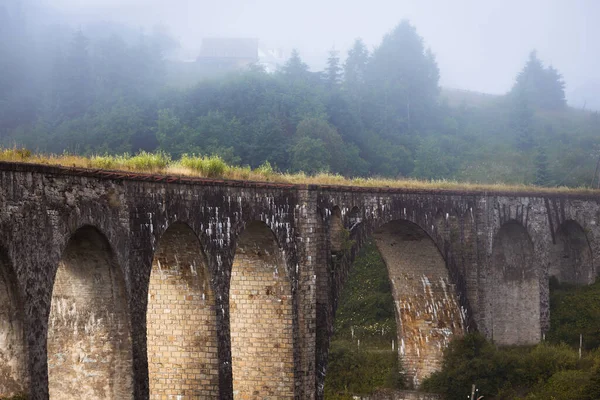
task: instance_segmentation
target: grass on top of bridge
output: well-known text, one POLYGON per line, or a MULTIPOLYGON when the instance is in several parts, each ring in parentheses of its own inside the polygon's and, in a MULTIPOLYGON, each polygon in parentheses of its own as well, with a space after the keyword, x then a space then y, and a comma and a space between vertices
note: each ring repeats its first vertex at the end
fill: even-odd
POLYGON ((288 173, 278 172, 267 162, 257 168, 253 169, 248 166, 230 166, 218 156, 183 155, 180 159, 174 160, 167 153, 161 152, 150 153, 142 151, 134 155, 95 155, 88 157, 65 153, 59 155, 51 154, 33 153, 28 149, 16 148, 0 148, 0 162, 16 162, 67 167, 122 171, 153 174, 264 182, 320 185, 411 189, 415 190, 468 191, 487 191, 523 193, 530 192, 597 194, 598 190, 585 187, 573 188, 563 186, 559 187, 539 187, 530 185, 497 183, 495 184, 462 182, 447 180, 433 180, 427 181, 408 178, 397 179, 376 177, 362 177, 349 178, 336 174, 324 172, 313 175, 302 173, 288 173))

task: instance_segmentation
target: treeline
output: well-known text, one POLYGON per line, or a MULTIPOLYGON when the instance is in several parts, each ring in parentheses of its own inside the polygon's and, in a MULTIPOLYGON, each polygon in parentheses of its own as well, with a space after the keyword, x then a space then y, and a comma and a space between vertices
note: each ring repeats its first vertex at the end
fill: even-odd
POLYGON ((34 150, 82 153, 127 153, 162 150, 176 157, 185 154, 219 155, 228 162, 256 167, 267 161, 280 170, 313 173, 324 170, 349 176, 410 176, 420 178, 578 186, 590 183, 600 148, 600 119, 597 114, 573 111, 566 107, 563 79, 554 67, 545 67, 533 52, 509 93, 484 102, 460 100, 460 93, 439 90, 439 71, 434 55, 409 21, 402 22, 371 52, 359 38, 344 59, 332 50, 325 71, 312 73, 296 51, 275 75, 266 73, 258 64, 237 73, 199 82, 187 89, 169 88, 164 55, 175 43, 160 32, 132 37, 93 34, 56 27, 38 37, 27 33, 26 15, 0 12, 0 30, 12 40, 0 42, 0 60, 7 61, 0 75, 0 140, 5 145, 22 144, 34 150))

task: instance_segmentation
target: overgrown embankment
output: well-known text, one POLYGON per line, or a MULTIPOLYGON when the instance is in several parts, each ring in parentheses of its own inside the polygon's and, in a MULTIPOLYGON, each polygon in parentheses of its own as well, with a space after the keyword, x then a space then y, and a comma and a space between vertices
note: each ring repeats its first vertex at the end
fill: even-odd
POLYGON ((468 398, 472 384, 476 384, 479 390, 478 395, 483 395, 487 399, 506 400, 510 399, 533 400, 591 400, 600 399, 600 282, 584 287, 560 285, 554 280, 551 284, 551 328, 546 337, 546 341, 536 346, 499 348, 487 341, 480 334, 471 334, 461 339, 455 340, 446 351, 442 370, 424 382, 423 389, 445 394, 448 400, 468 398), (580 333, 583 339, 582 357, 579 356, 579 347, 580 333))

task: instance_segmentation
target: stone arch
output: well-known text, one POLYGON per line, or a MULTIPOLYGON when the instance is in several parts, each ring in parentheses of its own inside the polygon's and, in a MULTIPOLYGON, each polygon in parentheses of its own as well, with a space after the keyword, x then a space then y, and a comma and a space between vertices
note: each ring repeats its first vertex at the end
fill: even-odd
POLYGON ((18 289, 17 281, 10 261, 4 250, 0 248, 0 398, 10 397, 27 392, 26 353, 26 345, 23 327, 23 304, 18 289))
POLYGON ((150 399, 177 398, 219 398, 219 364, 218 357, 215 300, 206 258, 196 234, 187 224, 178 222, 171 225, 160 238, 153 259, 148 292, 147 325, 147 343, 150 399))
POLYGON ((399 354, 403 359, 408 384, 417 388, 422 380, 441 367, 444 349, 453 337, 464 333, 464 319, 454 285, 450 283, 449 273, 444 259, 436 244, 426 231, 416 224, 407 220, 394 220, 377 229, 373 236, 388 269, 396 309, 399 345, 399 354))
POLYGON ((498 345, 522 345, 538 343, 540 337, 540 288, 538 276, 536 272, 533 243, 526 229, 518 221, 512 220, 503 224, 496 235, 493 243, 491 280, 490 284, 492 319, 492 338, 498 345))
POLYGON ((551 259, 549 275, 555 277, 561 282, 582 285, 590 284, 594 282, 595 278, 593 263, 592 251, 586 234, 583 228, 576 222, 572 220, 567 220, 560 225, 555 235, 555 242, 551 249, 551 259))
POLYGON ((355 206, 350 210, 350 211, 348 215, 349 229, 351 233, 358 231, 358 230, 362 223, 362 218, 361 213, 359 207, 355 206))
POLYGON ((51 399, 91 398, 96 399, 132 399, 132 352, 128 306, 124 277, 109 243, 105 236, 92 226, 84 226, 76 231, 70 238, 60 260, 54 281, 48 327, 47 345, 49 389, 51 399))
POLYGON ((230 304, 230 326, 234 398, 294 398, 294 388, 293 309, 291 286, 283 254, 272 231, 264 222, 254 221, 246 225, 245 229, 238 239, 231 275, 229 300, 230 304))
POLYGON ((344 242, 345 234, 345 229, 342 215, 341 210, 337 205, 332 209, 329 224, 329 232, 330 248, 332 253, 338 253, 343 251, 344 242))

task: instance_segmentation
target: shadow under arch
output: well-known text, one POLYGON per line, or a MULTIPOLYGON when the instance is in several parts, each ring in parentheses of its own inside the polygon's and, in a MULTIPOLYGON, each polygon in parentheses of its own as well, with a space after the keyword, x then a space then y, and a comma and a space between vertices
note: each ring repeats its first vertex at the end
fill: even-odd
POLYGON ((294 398, 294 352, 292 291, 285 260, 274 233, 264 222, 254 221, 246 224, 245 229, 237 239, 237 244, 232 267, 229 298, 233 388, 235 398, 294 398))
POLYGON ((18 288, 16 276, 9 258, 4 248, 0 246, 0 373, 0 397, 7 398, 21 394, 27 393, 28 375, 26 371, 27 349, 23 326, 23 303, 18 288))
POLYGON ((491 308, 492 320, 492 337, 495 343, 502 345, 525 345, 538 343, 541 335, 540 320, 540 286, 538 274, 536 273, 533 243, 525 227, 515 220, 510 220, 502 225, 494 238, 492 251, 490 292, 492 297, 488 303, 491 308))
POLYGON ((108 240, 96 227, 85 225, 74 232, 68 240, 57 269, 53 287, 47 339, 49 392, 52 399, 93 398, 110 399, 132 399, 132 353, 129 312, 124 277, 108 240))
POLYGON ((436 243, 422 227, 408 220, 398 219, 386 223, 374 231, 373 237, 387 268, 395 304, 399 347, 399 356, 403 359, 407 382, 410 386, 418 387, 423 380, 441 367, 443 351, 453 337, 463 335, 465 323, 455 286, 451 282, 449 272, 442 254, 436 243))
POLYGON ((199 239, 190 226, 182 222, 175 222, 168 227, 159 240, 153 258, 148 290, 147 323, 146 328, 150 399, 175 398, 219 398, 219 365, 215 299, 207 260, 199 239))
POLYGON ((336 254, 342 252, 344 249, 344 241, 345 241, 347 232, 344 226, 342 213, 339 206, 334 206, 331 212, 329 223, 329 234, 330 250, 332 254, 336 254))
POLYGON ((585 231, 580 224, 573 220, 565 220, 558 228, 555 235, 555 242, 551 249, 551 259, 549 271, 549 275, 557 278, 559 282, 581 285, 585 285, 593 283, 595 279, 592 250, 585 231))

